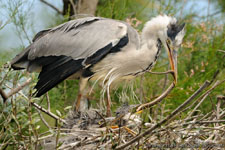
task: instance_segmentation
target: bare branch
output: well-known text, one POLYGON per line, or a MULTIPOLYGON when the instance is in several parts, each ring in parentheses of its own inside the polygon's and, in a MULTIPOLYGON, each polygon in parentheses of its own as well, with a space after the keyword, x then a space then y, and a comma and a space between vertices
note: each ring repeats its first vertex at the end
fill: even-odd
POLYGON ((8 98, 17 93, 21 90, 31 82, 31 78, 28 79, 28 80, 21 85, 13 89, 7 94, 7 98, 8 98))
POLYGON ((219 85, 219 81, 217 81, 212 87, 212 88, 207 91, 200 97, 197 99, 201 99, 201 100, 195 107, 192 111, 188 116, 187 119, 193 115, 193 114, 198 108, 202 103, 208 96, 215 87, 219 85))
POLYGON ((136 111, 139 111, 145 108, 148 108, 158 103, 166 97, 171 91, 175 86, 174 83, 172 83, 165 92, 162 93, 159 97, 152 101, 148 103, 139 105, 139 106, 136 111))
POLYGON ((225 120, 213 120, 207 121, 209 120, 205 121, 195 121, 182 124, 182 125, 195 124, 206 124, 219 123, 225 123, 225 120))
POLYGON ((44 118, 39 109, 36 108, 36 110, 37 110, 41 120, 42 120, 42 121, 46 126, 47 127, 48 127, 50 131, 52 128, 50 126, 44 118))
POLYGON ((45 4, 53 9, 58 13, 62 15, 64 13, 56 7, 50 3, 44 0, 41 0, 39 1, 45 4))
POLYGON ((225 50, 218 50, 218 52, 222 52, 225 53, 225 50))
POLYGON ((50 113, 50 101, 49 96, 47 91, 46 95, 47 103, 47 109, 50 113))
POLYGON ((67 124, 65 120, 63 119, 62 119, 56 115, 51 112, 50 112, 37 104, 33 102, 31 102, 32 105, 41 111, 45 113, 55 119, 61 121, 66 124, 67 124))
POLYGON ((69 0, 72 6, 74 14, 77 14, 76 10, 76 6, 73 0, 69 0))
POLYGON ((117 147, 116 150, 124 149, 126 147, 137 141, 143 137, 149 134, 154 130, 159 127, 163 124, 165 123, 173 117, 180 111, 188 104, 203 90, 210 85, 210 82, 209 81, 205 81, 205 83, 190 97, 182 104, 177 108, 168 116, 157 124, 145 131, 144 133, 140 134, 128 142, 122 145, 117 147))
POLYGON ((21 90, 31 82, 31 78, 28 79, 28 80, 21 85, 13 89, 7 94, 0 88, 0 95, 2 96, 3 100, 3 102, 6 102, 7 99, 13 95, 17 93, 21 90))

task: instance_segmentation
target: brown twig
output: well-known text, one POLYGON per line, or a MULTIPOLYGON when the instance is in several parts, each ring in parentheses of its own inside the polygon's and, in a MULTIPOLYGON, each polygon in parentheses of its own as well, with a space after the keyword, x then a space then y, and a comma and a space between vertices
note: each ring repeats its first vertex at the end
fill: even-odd
POLYGON ((31 102, 32 105, 41 111, 45 113, 55 119, 61 121, 66 124, 67 124, 65 120, 50 112, 37 104, 33 102, 31 102))
POLYGON ((76 5, 73 0, 69 0, 72 6, 74 14, 77 14, 76 9, 76 5))
POLYGON ((203 85, 190 97, 182 104, 177 108, 168 116, 164 119, 149 129, 144 132, 145 133, 140 134, 126 143, 117 147, 116 150, 124 149, 126 147, 137 141, 145 136, 149 134, 154 130, 159 127, 163 124, 165 123, 173 117, 180 111, 188 104, 196 97, 197 97, 197 95, 207 87, 211 84, 210 83, 209 81, 205 81, 203 85))
POLYGON ((28 79, 28 80, 21 85, 13 89, 7 94, 0 88, 0 93, 3 99, 3 102, 6 102, 7 99, 13 95, 17 93, 21 90, 31 82, 31 78, 28 79))
POLYGON ((40 117, 40 118, 45 125, 47 128, 48 126, 49 131, 50 130, 52 129, 48 123, 44 118, 39 109, 36 108, 36 110, 37 110, 40 117))
POLYGON ((145 108, 151 107, 152 106, 158 103, 166 97, 175 86, 174 83, 172 83, 165 92, 162 93, 159 97, 152 101, 148 103, 139 105, 137 109, 135 110, 138 111, 139 111, 145 108))
POLYGON ((62 15, 64 13, 61 11, 56 7, 50 3, 44 0, 41 0, 39 1, 45 4, 53 9, 58 13, 62 15))
POLYGON ((195 124, 206 124, 219 123, 225 123, 225 120, 215 120, 207 121, 209 120, 205 121, 195 121, 182 124, 182 125, 195 124))
POLYGON ((28 80, 21 85, 13 89, 7 94, 7 98, 8 98, 15 94, 21 90, 31 82, 31 78, 28 79, 28 80))
POLYGON ((199 97, 197 101, 200 99, 202 100, 195 106, 195 107, 192 111, 188 116, 187 118, 191 117, 198 108, 202 103, 208 96, 215 87, 219 85, 219 81, 217 81, 212 87, 212 88, 207 91, 201 96, 199 97))

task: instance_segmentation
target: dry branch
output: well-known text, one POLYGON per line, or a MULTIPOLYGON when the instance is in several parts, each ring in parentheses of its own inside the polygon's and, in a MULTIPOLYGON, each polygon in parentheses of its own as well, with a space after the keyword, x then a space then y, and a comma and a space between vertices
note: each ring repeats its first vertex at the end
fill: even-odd
MULTIPOLYGON (((171 91, 175 86, 175 85, 176 84, 172 83, 165 92, 164 92, 157 98, 155 100, 148 103, 139 105, 137 109, 135 110, 138 111, 139 111, 145 108, 151 107, 152 106, 158 103, 166 97, 171 91)), ((152 74, 156 74, 160 75, 164 74, 168 75, 166 74, 170 74, 174 75, 174 71, 170 70, 169 71, 163 72, 155 72, 147 71, 152 74)))
POLYGON ((33 102, 31 102, 32 105, 41 111, 45 113, 53 118, 62 122, 66 124, 67 124, 65 120, 50 112, 37 104, 33 102))
POLYGON ((163 124, 170 120, 172 118, 187 105, 202 91, 207 87, 211 84, 210 83, 209 81, 205 81, 205 83, 190 97, 182 104, 176 109, 168 116, 164 119, 149 129, 145 131, 146 132, 140 134, 126 143, 117 147, 116 150, 124 149, 126 147, 130 145, 139 140, 145 136, 149 134, 154 130, 159 127, 163 124))
POLYGON ((21 85, 13 89, 7 94, 0 88, 0 93, 2 97, 4 102, 6 102, 7 99, 13 95, 17 93, 21 90, 31 82, 31 78, 28 79, 28 80, 21 85))
POLYGON ((162 93, 159 97, 152 101, 148 103, 139 105, 139 107, 135 110, 138 111, 139 111, 145 108, 151 107, 152 106, 158 103, 166 97, 174 87, 175 86, 174 83, 172 83, 165 92, 162 93))
POLYGON ((28 79, 28 80, 21 85, 11 90, 7 95, 8 98, 15 94, 21 90, 31 82, 31 78, 28 79))
POLYGON ((182 125, 195 124, 206 124, 219 123, 225 123, 225 120, 215 120, 207 121, 209 120, 205 121, 195 121, 182 124, 182 125))

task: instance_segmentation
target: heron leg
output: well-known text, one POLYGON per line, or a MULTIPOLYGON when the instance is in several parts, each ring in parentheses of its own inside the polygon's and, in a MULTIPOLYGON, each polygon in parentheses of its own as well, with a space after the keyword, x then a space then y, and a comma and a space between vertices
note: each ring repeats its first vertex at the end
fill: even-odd
POLYGON ((111 111, 111 101, 110 94, 109 85, 107 88, 107 112, 106 113, 107 117, 108 117, 112 116, 111 111))
POLYGON ((78 95, 74 108, 74 109, 77 113, 80 109, 81 97, 82 99, 83 93, 84 91, 88 81, 88 78, 81 78, 79 81, 79 88, 78 95))

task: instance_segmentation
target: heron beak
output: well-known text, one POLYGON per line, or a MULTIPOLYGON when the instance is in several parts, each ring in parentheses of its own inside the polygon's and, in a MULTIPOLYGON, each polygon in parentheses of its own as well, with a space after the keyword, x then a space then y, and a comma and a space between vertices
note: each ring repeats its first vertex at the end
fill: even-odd
POLYGON ((172 48, 174 47, 170 47, 170 46, 167 42, 168 54, 170 64, 171 68, 171 69, 174 73, 173 74, 174 80, 174 84, 178 83, 177 82, 177 51, 172 48))

